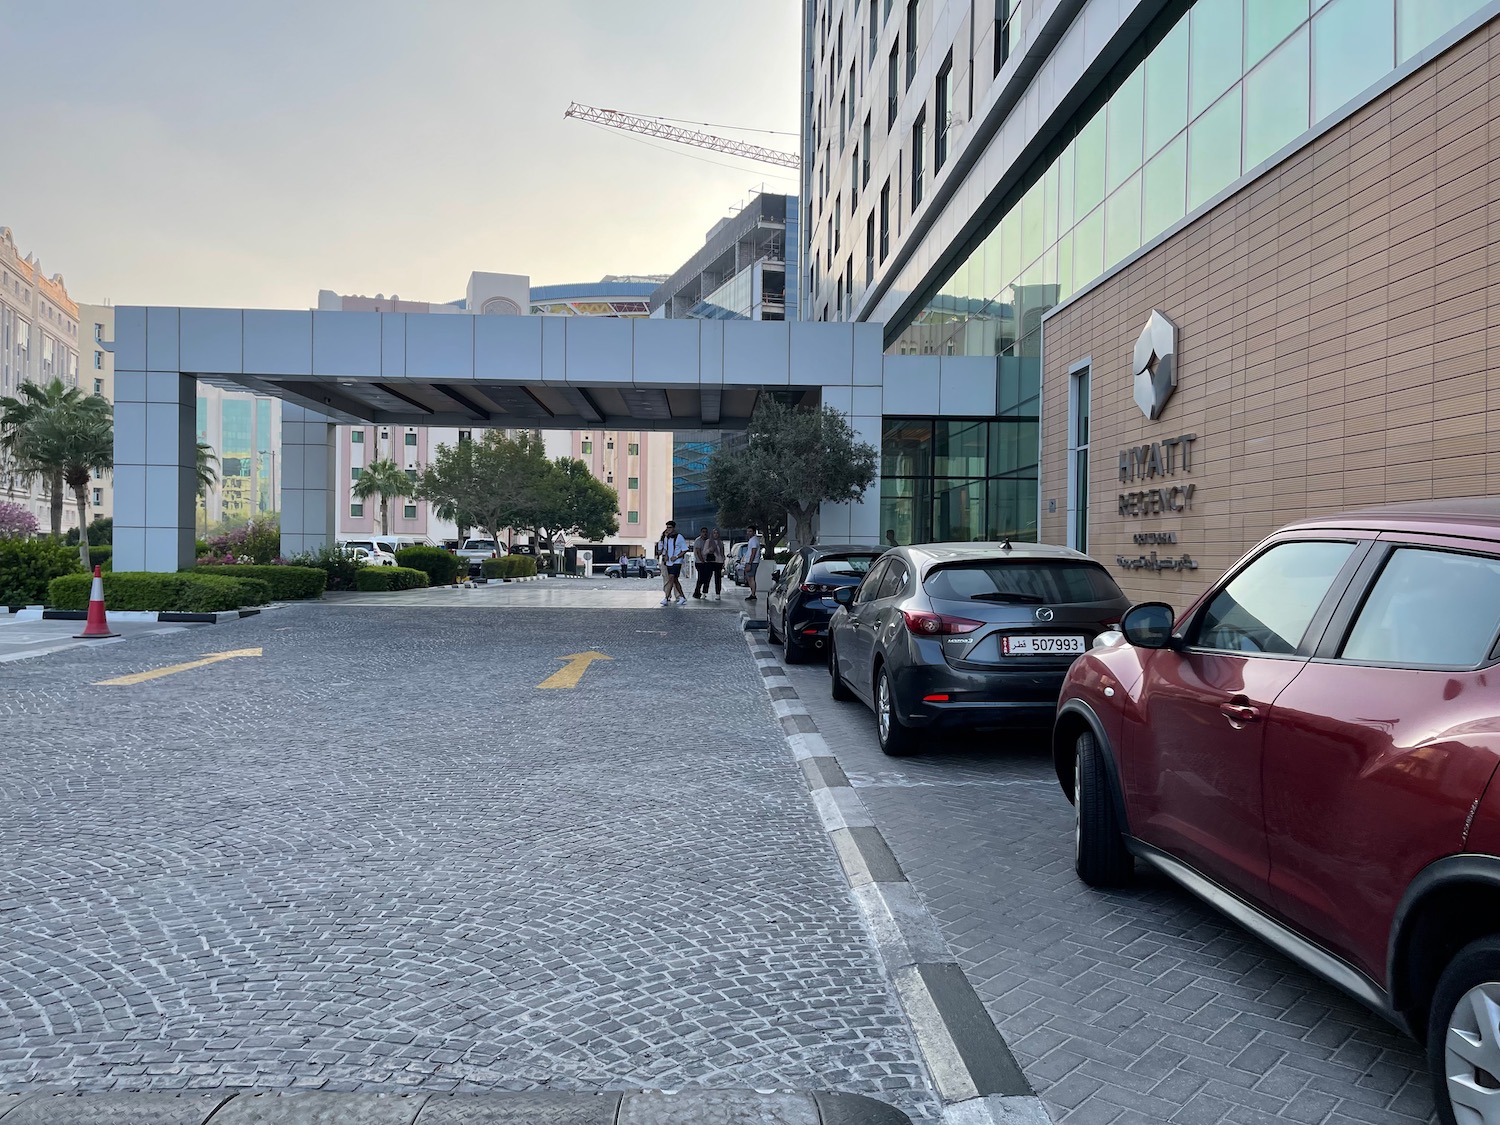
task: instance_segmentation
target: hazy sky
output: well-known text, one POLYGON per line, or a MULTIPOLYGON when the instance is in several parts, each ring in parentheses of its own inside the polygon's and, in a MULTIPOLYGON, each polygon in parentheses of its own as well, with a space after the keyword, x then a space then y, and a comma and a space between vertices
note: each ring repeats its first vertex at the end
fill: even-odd
MULTIPOLYGON (((792 132, 798 129, 799 4, 792 0, 143 0, 0 1, 0 39, 5 77, 0 131, 0 221, 49 273, 62 272, 74 299, 113 303, 307 308, 320 289, 438 301, 459 298, 473 269, 530 274, 533 284, 595 280, 608 273, 668 273, 699 247, 708 228, 763 183, 771 191, 796 192, 795 171, 631 136, 562 117, 570 100, 645 114, 792 132)), ((753 142, 796 152, 796 137, 732 133, 753 142)))

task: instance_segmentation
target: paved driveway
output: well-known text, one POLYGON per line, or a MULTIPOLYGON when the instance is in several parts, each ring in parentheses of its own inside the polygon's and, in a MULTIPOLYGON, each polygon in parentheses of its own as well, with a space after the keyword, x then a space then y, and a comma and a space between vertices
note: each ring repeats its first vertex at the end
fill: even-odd
POLYGON ((938 920, 944 936, 1036 1089, 1057 1121, 1088 1125, 1120 1123, 1406 1123, 1430 1120, 1432 1108, 1422 1057, 1414 1044, 1372 1014, 1163 879, 1145 871, 1130 889, 1102 893, 1083 886, 1072 873, 1071 807, 1057 785, 1044 738, 992 735, 953 740, 916 758, 892 759, 879 752, 869 709, 830 701, 827 672, 821 665, 788 668, 792 682, 900 862, 938 920))
POLYGON ((729 606, 610 608, 623 595, 650 606, 653 585, 616 583, 593 599, 586 582, 507 585, 483 603, 443 608, 435 591, 423 605, 297 605, 225 626, 0 665, 0 920, 0 1088, 41 1081, 86 1090, 293 1086, 343 1090, 725 1086, 835 1089, 887 1098, 926 1122, 937 1112, 904 1019, 783 739, 729 606), (242 654, 131 686, 97 686, 102 680, 194 661, 220 648, 242 654), (539 688, 577 652, 609 655, 583 669, 575 688, 539 688), (570 599, 573 607, 527 608, 537 598, 570 599))

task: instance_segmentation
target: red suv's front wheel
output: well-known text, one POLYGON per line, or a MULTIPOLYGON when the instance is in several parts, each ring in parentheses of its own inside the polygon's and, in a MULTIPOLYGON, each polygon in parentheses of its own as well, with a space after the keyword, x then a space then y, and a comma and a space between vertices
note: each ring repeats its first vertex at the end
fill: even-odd
POLYGON ((1118 886, 1129 879, 1133 871, 1133 859, 1124 844, 1109 779, 1093 732, 1085 731, 1079 735, 1076 744, 1074 808, 1075 846, 1075 871, 1083 882, 1096 887, 1118 886))

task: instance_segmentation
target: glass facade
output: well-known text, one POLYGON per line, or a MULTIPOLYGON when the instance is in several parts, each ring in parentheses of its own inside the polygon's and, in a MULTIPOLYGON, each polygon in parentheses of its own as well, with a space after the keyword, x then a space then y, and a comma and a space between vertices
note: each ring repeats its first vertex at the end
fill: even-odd
POLYGON ((1037 421, 1034 414, 1030 419, 885 419, 883 425, 881 480, 881 537, 891 531, 899 544, 945 541, 1035 540, 1037 528, 1037 421))
POLYGON ((954 483, 914 455, 909 430, 948 423, 905 421, 886 428, 883 528, 894 528, 902 542, 1004 535, 1034 536, 1041 317, 1052 307, 1087 286, 1325 119, 1493 0, 1195 0, 1169 28, 1156 28, 1134 66, 1115 71, 1109 89, 1074 121, 1065 145, 994 218, 989 229, 888 349, 897 354, 1000 356, 1001 411, 988 425, 1008 437, 993 442, 983 472, 954 483), (1012 509, 1023 494, 1032 506, 1021 513, 1012 509))
POLYGON ((892 348, 902 354, 1035 355, 1028 338, 1043 313, 1019 298, 1023 290, 1050 306, 1086 286, 1350 101, 1461 22, 1490 5, 1490 0, 1197 0, 1132 69, 1120 75, 1108 98, 1074 123, 1072 138, 952 273, 892 348))

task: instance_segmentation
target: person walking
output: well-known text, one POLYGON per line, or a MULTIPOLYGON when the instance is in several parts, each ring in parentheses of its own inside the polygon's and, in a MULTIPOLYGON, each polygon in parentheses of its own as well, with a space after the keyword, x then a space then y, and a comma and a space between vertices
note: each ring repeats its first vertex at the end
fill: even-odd
POLYGON ((710 533, 703 548, 704 563, 700 569, 702 593, 707 596, 711 580, 714 586, 714 596, 716 600, 722 597, 722 576, 725 557, 725 549, 718 529, 714 528, 710 533))
POLYGON ((708 529, 703 526, 691 546, 691 556, 694 562, 695 578, 695 587, 693 595, 694 600, 702 599, 709 571, 706 566, 705 550, 708 539, 708 529))
POLYGON ((684 537, 678 533, 675 521, 668 521, 660 541, 657 546, 662 563, 664 583, 664 597, 660 604, 665 607, 672 603, 674 588, 676 592, 676 605, 685 605, 687 600, 680 579, 684 557, 688 554, 688 544, 684 537))
POLYGON ((762 542, 757 529, 754 525, 749 525, 747 529, 748 535, 745 574, 746 582, 750 591, 744 600, 753 601, 757 600, 757 588, 756 583, 757 571, 762 551, 762 542))

